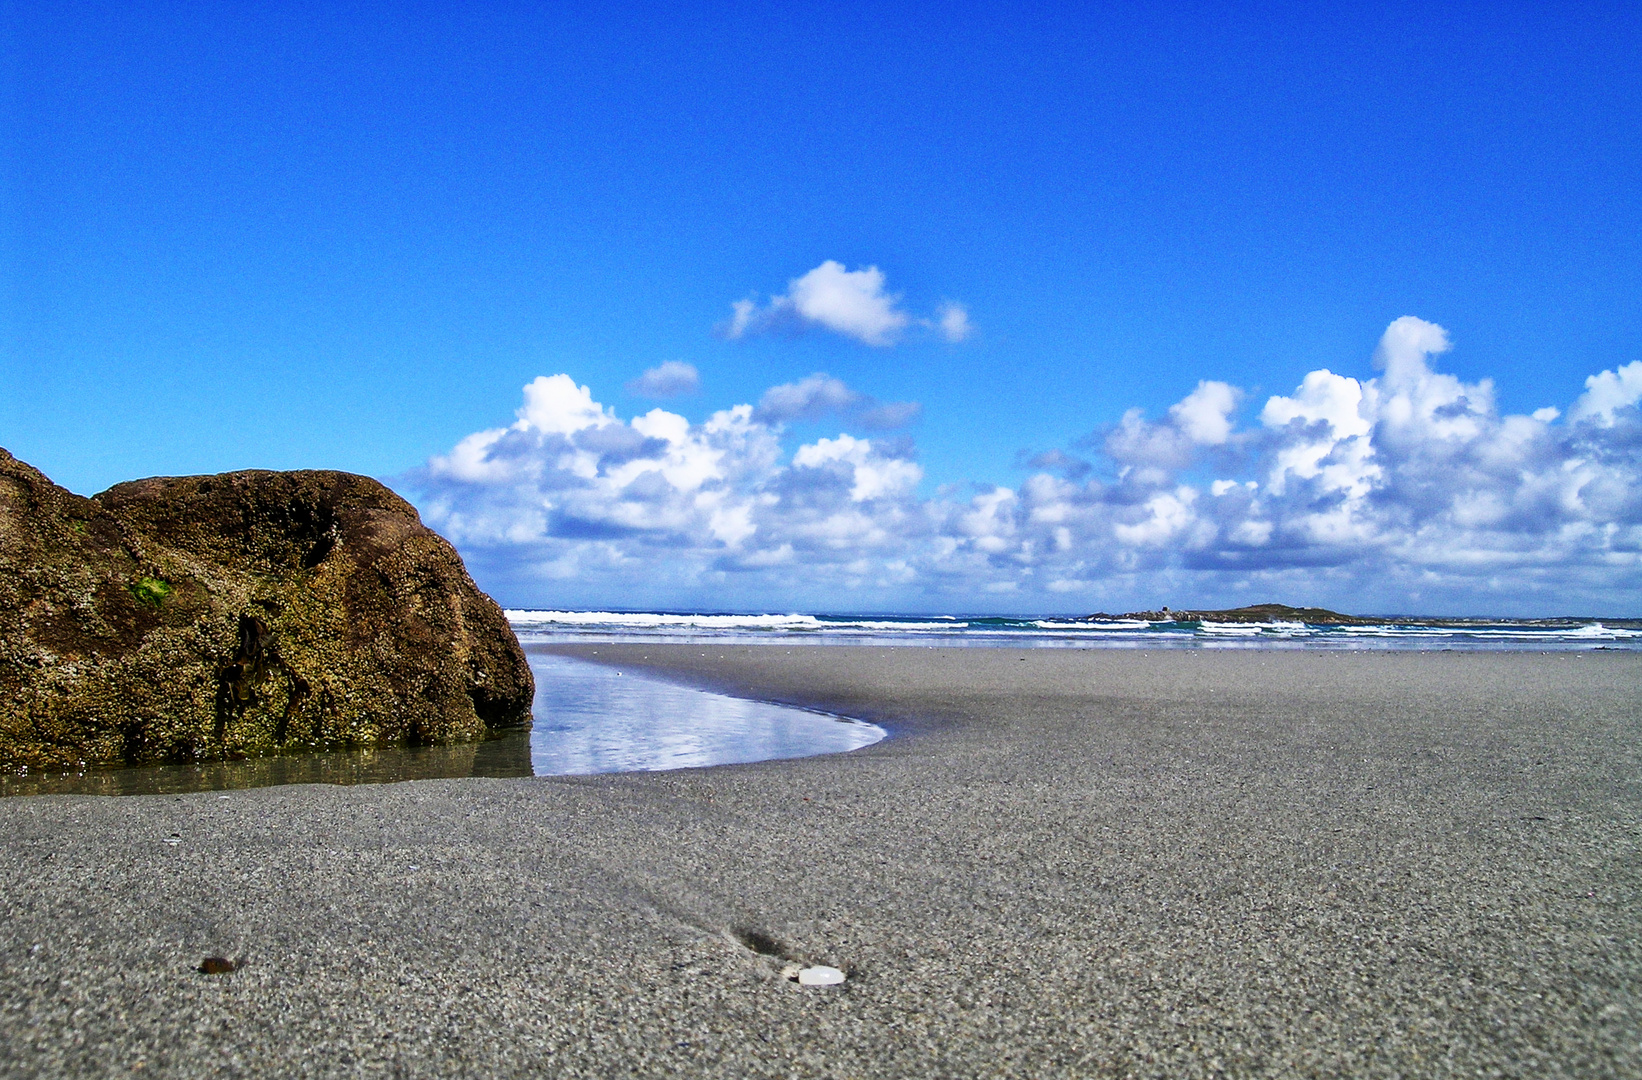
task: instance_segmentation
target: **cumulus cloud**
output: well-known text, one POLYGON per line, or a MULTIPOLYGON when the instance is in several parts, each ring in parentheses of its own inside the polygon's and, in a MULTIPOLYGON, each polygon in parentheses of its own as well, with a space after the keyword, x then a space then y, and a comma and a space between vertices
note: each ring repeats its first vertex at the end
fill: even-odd
POLYGON ((881 447, 875 447, 870 441, 841 434, 834 439, 821 438, 816 443, 800 447, 793 457, 794 469, 824 469, 841 466, 837 471, 848 480, 851 502, 859 502, 891 496, 906 496, 923 477, 922 469, 914 462, 885 455, 881 447))
POLYGON ((1384 332, 1373 356, 1373 363, 1376 369, 1385 371, 1388 382, 1398 384, 1421 378, 1429 373, 1427 358, 1450 350, 1452 346, 1446 331, 1440 326, 1412 316, 1403 316, 1393 321, 1384 332))
POLYGON ((855 426, 871 430, 891 430, 907 426, 918 419, 922 410, 917 402, 881 403, 848 387, 845 383, 824 373, 815 373, 797 382, 772 387, 763 394, 753 416, 760 422, 775 425, 819 420, 831 416, 843 417, 855 426))
POLYGON ((1194 391, 1181 401, 1170 408, 1169 414, 1182 434, 1192 443, 1198 445, 1221 445, 1228 441, 1232 428, 1231 415, 1241 397, 1241 392, 1227 383, 1215 381, 1200 381, 1194 391))
POLYGON ((698 370, 692 365, 681 361, 668 361, 645 371, 642 375, 626 384, 627 391, 637 396, 663 399, 695 394, 700 389, 700 378, 698 370))
POLYGON ((1322 369, 1307 374, 1293 396, 1271 396, 1261 413, 1261 422, 1277 436, 1268 475, 1269 490, 1280 495, 1286 490, 1290 476, 1307 480, 1320 477, 1323 488, 1364 495, 1380 474, 1370 438, 1374 426, 1365 413, 1365 390, 1360 381, 1322 369))
POLYGON ((1028 473, 1017 486, 949 486, 927 494, 911 440, 870 434, 873 413, 911 414, 916 407, 884 405, 820 372, 698 421, 660 409, 623 421, 565 374, 533 380, 511 425, 472 434, 407 478, 428 521, 451 537, 511 602, 548 604, 982 608, 993 595, 1024 608, 1096 607, 1112 596, 1154 601, 1185 596, 1291 597, 1363 610, 1513 610, 1635 605, 1642 596, 1642 361, 1592 375, 1575 401, 1526 415, 1501 415, 1490 380, 1466 382, 1437 366, 1453 344, 1442 326, 1407 316, 1390 324, 1371 358, 1379 373, 1364 377, 1322 369, 1302 374, 1292 392, 1270 395, 1240 427, 1241 391, 1225 381, 1201 381, 1154 421, 1135 409, 1087 441, 1088 457, 1055 450, 1021 458, 1028 473), (855 428, 793 445, 794 423, 830 420, 855 428))
POLYGON ((762 307, 752 297, 732 302, 732 317, 718 327, 720 333, 733 341, 753 334, 821 328, 875 347, 894 346, 913 323, 934 328, 947 342, 960 342, 969 336, 972 330, 966 308, 950 301, 941 306, 934 320, 916 319, 901 307, 901 296, 887 292, 885 275, 876 265, 850 271, 840 262, 829 260, 789 282, 787 294, 774 296, 762 307))
POLYGON ((1570 414, 1572 419, 1591 421, 1603 427, 1612 427, 1616 412, 1636 406, 1642 398, 1642 361, 1635 361, 1612 371, 1606 370, 1585 380, 1586 392, 1575 402, 1570 414))

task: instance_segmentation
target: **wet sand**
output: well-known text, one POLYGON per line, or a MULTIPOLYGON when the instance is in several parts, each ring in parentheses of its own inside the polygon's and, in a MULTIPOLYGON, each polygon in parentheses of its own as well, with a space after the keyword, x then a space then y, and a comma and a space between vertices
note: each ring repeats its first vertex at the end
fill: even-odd
POLYGON ((119 798, 40 796, 0 800, 0 1076, 122 1075, 1323 1076, 1642 1076, 1642 654, 1327 653, 603 645, 557 650, 764 698, 829 709, 889 726, 892 738, 848 755, 658 774, 293 788, 119 798), (843 987, 805 989, 779 977, 788 959, 846 969, 843 987), (194 971, 210 955, 245 959, 229 976, 194 971))

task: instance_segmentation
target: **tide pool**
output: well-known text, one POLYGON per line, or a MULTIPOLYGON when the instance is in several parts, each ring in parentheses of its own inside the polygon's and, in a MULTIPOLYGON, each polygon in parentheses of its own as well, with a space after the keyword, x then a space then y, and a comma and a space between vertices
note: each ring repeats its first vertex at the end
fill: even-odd
POLYGON ((0 796, 47 794, 129 795, 237 789, 305 783, 356 784, 461 777, 524 777, 663 770, 845 752, 878 742, 887 733, 876 725, 790 707, 708 692, 565 657, 534 653, 528 657, 537 683, 532 731, 505 734, 482 742, 429 746, 392 746, 285 754, 240 760, 26 772, 0 775, 0 796))
POLYGON ((790 758, 849 751, 877 742, 887 733, 876 725, 809 711, 694 689, 608 667, 550 654, 531 653, 528 658, 536 678, 535 725, 530 736, 532 768, 536 776, 656 770, 790 758))

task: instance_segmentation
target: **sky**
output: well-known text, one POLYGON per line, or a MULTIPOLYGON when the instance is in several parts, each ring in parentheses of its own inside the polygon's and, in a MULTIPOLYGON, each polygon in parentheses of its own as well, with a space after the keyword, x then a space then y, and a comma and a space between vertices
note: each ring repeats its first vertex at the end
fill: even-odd
POLYGON ((1045 613, 1278 601, 1366 612, 1642 615, 1642 19, 1633 6, 1418 5, 751 6, 476 4, 8 5, 0 29, 0 445, 82 494, 142 475, 330 467, 382 478, 457 545, 480 584, 509 607, 1045 613))

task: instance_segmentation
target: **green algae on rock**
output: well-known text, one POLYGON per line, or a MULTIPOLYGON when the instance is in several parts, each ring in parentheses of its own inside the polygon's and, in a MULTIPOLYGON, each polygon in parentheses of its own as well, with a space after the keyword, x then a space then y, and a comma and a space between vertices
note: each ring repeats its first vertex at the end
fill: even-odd
POLYGON ((373 479, 333 471, 255 472, 125 482, 91 498, 78 497, 0 449, 0 765, 41 767, 199 760, 313 747, 438 743, 482 738, 494 730, 529 727, 534 684, 524 656, 498 605, 475 586, 451 545, 422 524, 414 508, 373 479))

